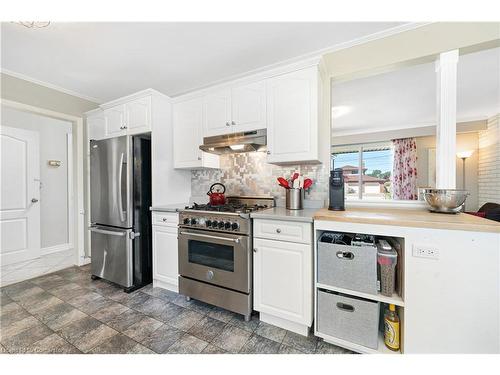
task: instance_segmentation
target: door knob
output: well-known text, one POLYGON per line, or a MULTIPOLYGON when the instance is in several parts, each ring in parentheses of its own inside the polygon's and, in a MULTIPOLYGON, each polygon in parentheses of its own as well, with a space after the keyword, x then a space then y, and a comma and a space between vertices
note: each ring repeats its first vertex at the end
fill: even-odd
POLYGON ((32 198, 31 201, 33 203, 37 203, 39 200, 35 198, 32 198))

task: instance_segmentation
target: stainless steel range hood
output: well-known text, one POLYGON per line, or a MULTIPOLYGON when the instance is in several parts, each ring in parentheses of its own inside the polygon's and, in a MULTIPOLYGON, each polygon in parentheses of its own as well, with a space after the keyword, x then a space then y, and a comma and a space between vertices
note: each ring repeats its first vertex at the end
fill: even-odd
POLYGON ((198 147, 203 151, 215 154, 226 154, 247 152, 260 151, 266 150, 267 144, 266 128, 254 131, 242 132, 203 138, 204 144, 198 147))

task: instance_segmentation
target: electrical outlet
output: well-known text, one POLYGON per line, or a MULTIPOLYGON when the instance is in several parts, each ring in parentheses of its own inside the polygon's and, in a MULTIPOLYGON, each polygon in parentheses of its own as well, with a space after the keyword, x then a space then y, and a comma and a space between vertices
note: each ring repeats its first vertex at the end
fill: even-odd
POLYGON ((412 253, 414 257, 419 257, 433 259, 439 259, 439 252, 437 248, 427 245, 413 245, 413 251, 412 253))

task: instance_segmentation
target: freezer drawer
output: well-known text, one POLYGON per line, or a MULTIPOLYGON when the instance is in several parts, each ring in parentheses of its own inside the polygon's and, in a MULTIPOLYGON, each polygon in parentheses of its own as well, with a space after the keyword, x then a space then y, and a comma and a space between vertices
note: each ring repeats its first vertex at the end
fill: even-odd
POLYGON ((123 229, 101 226, 93 226, 88 229, 91 231, 91 245, 92 251, 91 274, 125 287, 129 287, 133 285, 133 262, 132 258, 133 246, 133 241, 131 237, 132 230, 123 229))

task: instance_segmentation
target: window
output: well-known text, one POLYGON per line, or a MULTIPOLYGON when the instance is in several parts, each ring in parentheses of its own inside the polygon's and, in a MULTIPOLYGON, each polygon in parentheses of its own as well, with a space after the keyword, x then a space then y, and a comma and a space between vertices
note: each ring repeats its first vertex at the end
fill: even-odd
POLYGON ((342 146, 332 146, 332 164, 334 168, 341 168, 343 172, 345 187, 345 195, 348 200, 366 199, 371 200, 382 200, 391 199, 391 178, 393 158, 392 146, 390 142, 377 143, 342 146))

